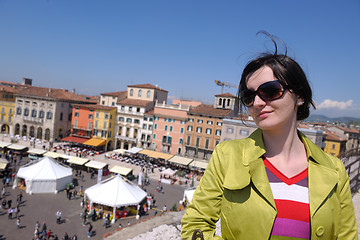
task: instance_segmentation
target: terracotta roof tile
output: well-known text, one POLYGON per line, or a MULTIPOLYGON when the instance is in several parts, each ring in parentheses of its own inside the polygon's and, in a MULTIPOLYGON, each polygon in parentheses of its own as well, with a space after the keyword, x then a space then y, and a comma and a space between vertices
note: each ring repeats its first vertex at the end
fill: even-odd
POLYGON ((334 133, 332 132, 327 131, 325 134, 325 139, 329 141, 335 141, 340 142, 347 141, 347 139, 345 138, 340 137, 334 133))
POLYGON ((19 88, 18 90, 17 88, 5 85, 0 85, 0 91, 11 93, 15 93, 19 92, 19 88))
POLYGON ((117 92, 101 93, 101 95, 108 96, 120 97, 124 95, 125 95, 126 98, 127 94, 127 91, 117 91, 117 92))
POLYGON ((111 107, 102 105, 94 104, 72 104, 73 107, 79 107, 93 109, 105 110, 109 110, 118 109, 115 107, 111 107))
POLYGON ((217 116, 224 117, 228 115, 233 111, 231 110, 221 109, 217 109, 212 106, 214 105, 210 105, 202 104, 190 110, 189 113, 192 114, 200 115, 217 116))
POLYGON ((235 98, 237 97, 230 93, 224 93, 222 94, 218 94, 214 96, 217 97, 230 97, 235 98))
POLYGON ((337 127, 337 128, 345 132, 353 133, 358 134, 360 133, 360 131, 355 129, 349 128, 338 126, 337 127))
POLYGON ((98 102, 97 98, 95 97, 83 95, 76 94, 63 89, 49 88, 29 86, 28 86, 21 89, 20 90, 17 94, 17 95, 22 96, 27 96, 42 97, 54 99, 63 100, 73 102, 90 102, 94 103, 98 102))
POLYGON ((140 100, 134 99, 125 99, 120 101, 119 100, 118 104, 128 105, 137 106, 146 106, 151 103, 153 102, 151 101, 140 100))
POLYGON ((169 92, 165 90, 151 84, 138 84, 136 85, 128 85, 128 87, 144 88, 159 90, 166 92, 169 92))

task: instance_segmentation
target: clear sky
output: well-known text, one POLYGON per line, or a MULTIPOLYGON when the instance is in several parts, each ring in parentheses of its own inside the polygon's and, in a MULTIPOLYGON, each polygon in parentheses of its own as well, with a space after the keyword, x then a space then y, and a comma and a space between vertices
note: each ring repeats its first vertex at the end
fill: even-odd
MULTIPOLYGON (((244 65, 258 53, 274 48, 264 36, 255 34, 260 30, 265 30, 283 40, 289 49, 289 55, 295 58, 303 68, 310 80, 318 110, 311 112, 330 116, 349 116, 360 117, 360 80, 359 76, 360 38, 360 0, 331 1, 260 0, 105 0, 0 0, 0 80, 20 83, 23 77, 32 78, 34 86, 75 89, 78 93, 92 95, 109 92, 126 90, 127 85, 148 83, 159 86, 169 92, 169 98, 196 99, 210 104, 214 103, 214 95, 221 93, 221 88, 215 84, 214 79, 237 85, 244 65)), ((225 92, 236 94, 235 88, 224 88, 225 92)))

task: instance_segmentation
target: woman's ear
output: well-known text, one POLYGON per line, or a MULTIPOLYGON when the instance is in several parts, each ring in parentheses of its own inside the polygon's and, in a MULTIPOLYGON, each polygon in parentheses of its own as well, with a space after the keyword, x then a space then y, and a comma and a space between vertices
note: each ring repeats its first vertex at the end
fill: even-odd
POLYGON ((300 106, 304 104, 304 100, 302 98, 298 97, 297 101, 297 105, 300 106))

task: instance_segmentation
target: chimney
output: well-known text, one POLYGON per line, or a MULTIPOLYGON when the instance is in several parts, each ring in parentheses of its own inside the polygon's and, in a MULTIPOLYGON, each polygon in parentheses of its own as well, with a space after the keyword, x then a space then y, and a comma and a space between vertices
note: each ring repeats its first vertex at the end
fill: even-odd
POLYGON ((73 89, 73 93, 76 94, 76 91, 74 87, 73 89))
POLYGON ((22 81, 22 85, 27 85, 32 86, 32 79, 28 78, 23 78, 22 81))

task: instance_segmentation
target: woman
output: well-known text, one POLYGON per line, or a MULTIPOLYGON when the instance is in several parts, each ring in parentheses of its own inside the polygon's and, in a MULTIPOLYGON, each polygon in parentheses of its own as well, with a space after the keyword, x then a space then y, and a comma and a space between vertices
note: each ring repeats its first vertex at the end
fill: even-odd
POLYGON ((304 73, 298 63, 288 56, 277 53, 277 46, 274 38, 270 36, 275 46, 275 54, 266 54, 248 63, 243 72, 239 88, 241 107, 245 106, 259 128, 246 139, 226 141, 217 145, 207 168, 182 220, 182 239, 190 239, 197 229, 201 230, 205 239, 357 239, 358 235, 348 176, 341 161, 325 153, 300 132, 297 129, 298 121, 308 118, 310 105, 314 106, 311 89, 304 73), (221 218, 222 237, 215 236, 215 223, 221 218))

